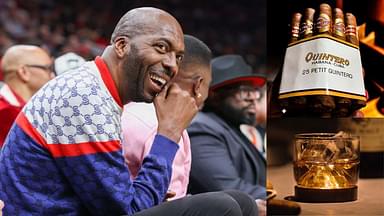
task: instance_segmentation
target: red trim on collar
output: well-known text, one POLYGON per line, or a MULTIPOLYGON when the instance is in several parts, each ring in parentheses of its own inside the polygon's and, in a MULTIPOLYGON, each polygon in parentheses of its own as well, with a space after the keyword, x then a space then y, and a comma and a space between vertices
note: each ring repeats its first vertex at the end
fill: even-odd
POLYGON ((0 98, 2 98, 9 104, 14 107, 17 107, 22 108, 26 103, 23 98, 16 93, 8 84, 4 84, 0 89, 0 98))
POLYGON ((25 103, 26 105, 26 101, 24 101, 24 99, 16 93, 13 89, 9 87, 9 88, 14 95, 15 97, 18 101, 20 105, 20 107, 24 107, 25 103))
POLYGON ((99 56, 98 55, 95 59, 95 63, 97 67, 100 72, 102 78, 108 90, 111 94, 117 104, 122 108, 123 108, 123 105, 120 98, 118 93, 117 88, 113 80, 109 70, 103 59, 99 56))

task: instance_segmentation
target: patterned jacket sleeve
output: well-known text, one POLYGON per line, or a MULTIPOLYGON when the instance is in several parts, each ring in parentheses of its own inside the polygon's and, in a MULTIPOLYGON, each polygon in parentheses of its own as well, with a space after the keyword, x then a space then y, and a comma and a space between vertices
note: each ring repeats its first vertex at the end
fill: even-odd
MULTIPOLYGON (((88 90, 77 89, 77 94, 83 96, 82 100, 94 112, 87 115, 87 111, 83 110, 79 115, 73 114, 77 112, 63 112, 60 114, 61 118, 71 120, 68 124, 80 126, 76 128, 80 134, 91 135, 88 142, 79 142, 75 136, 63 136, 63 140, 59 137, 54 138, 57 144, 58 148, 57 152, 53 152, 54 158, 58 166, 70 184, 77 195, 92 214, 101 215, 134 214, 133 213, 153 206, 161 203, 165 196, 171 177, 173 159, 178 148, 177 144, 163 136, 159 135, 156 136, 149 154, 144 160, 142 167, 139 171, 138 176, 133 180, 130 179, 130 174, 125 164, 121 149, 120 130, 120 120, 116 110, 109 105, 108 101, 98 101, 104 99, 101 97, 96 97, 91 100, 91 96, 87 96, 88 90), (95 113, 100 114, 100 118, 95 118, 95 113)), ((76 104, 78 100, 74 97, 65 97, 64 104, 76 104)), ((56 104, 60 106, 60 102, 56 104)))

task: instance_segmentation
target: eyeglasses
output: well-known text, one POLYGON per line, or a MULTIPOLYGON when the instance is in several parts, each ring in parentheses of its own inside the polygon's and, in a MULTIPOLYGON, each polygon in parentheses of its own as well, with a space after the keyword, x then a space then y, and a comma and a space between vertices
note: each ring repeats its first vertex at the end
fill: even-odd
POLYGON ((55 74, 54 68, 53 65, 42 65, 32 64, 28 64, 24 66, 29 67, 31 67, 40 69, 45 71, 49 73, 49 74, 51 73, 55 74))
POLYGON ((259 90, 253 87, 249 86, 239 86, 237 90, 237 94, 236 94, 239 98, 239 99, 243 100, 248 99, 257 100, 259 99, 261 95, 259 90))
POLYGON ((240 86, 235 86, 231 88, 226 89, 222 89, 224 90, 223 93, 235 96, 236 97, 240 100, 258 100, 260 99, 262 95, 260 91, 258 89, 248 85, 238 85, 240 86))

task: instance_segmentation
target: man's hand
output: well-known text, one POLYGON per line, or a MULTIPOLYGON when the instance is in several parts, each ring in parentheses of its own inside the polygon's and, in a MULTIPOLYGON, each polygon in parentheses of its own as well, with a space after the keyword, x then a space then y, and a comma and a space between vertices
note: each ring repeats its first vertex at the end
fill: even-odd
POLYGON ((257 199, 255 200, 258 208, 258 215, 260 216, 264 216, 268 215, 266 213, 266 201, 261 199, 257 199))
POLYGON ((191 96, 189 92, 182 90, 177 84, 173 83, 169 86, 167 86, 154 98, 154 104, 156 109, 156 113, 158 121, 158 134, 160 134, 167 137, 176 143, 178 143, 182 133, 184 129, 188 126, 195 115, 198 111, 198 108, 196 104, 195 99, 191 96))
POLYGON ((176 192, 169 190, 168 190, 164 199, 164 201, 170 201, 168 200, 176 196, 176 192))

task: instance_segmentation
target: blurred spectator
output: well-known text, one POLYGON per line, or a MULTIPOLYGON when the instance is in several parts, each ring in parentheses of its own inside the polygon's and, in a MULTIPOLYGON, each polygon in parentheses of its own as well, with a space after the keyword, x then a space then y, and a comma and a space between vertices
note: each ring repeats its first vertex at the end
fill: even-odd
POLYGON ((82 65, 85 61, 85 59, 78 55, 72 52, 69 52, 56 58, 54 62, 54 66, 56 75, 59 75, 71 69, 74 69, 82 65))
MULTIPOLYGON (((192 160, 192 164, 190 178, 190 191, 192 194, 197 193, 230 189, 235 189, 240 190, 249 194, 256 200, 265 200, 266 196, 265 186, 266 176, 266 162, 264 158, 241 132, 239 126, 242 124, 254 125, 256 120, 255 115, 256 113, 255 102, 257 95, 255 89, 264 85, 265 79, 252 73, 251 67, 245 63, 242 57, 237 55, 226 55, 215 58, 211 61, 212 71, 212 82, 210 88, 210 93, 203 110, 205 112, 199 112, 188 129, 188 132, 191 140, 192 160)), ((265 207, 259 206, 263 210, 265 215, 265 207)))
POLYGON ((237 53, 242 54, 252 66, 263 65, 265 61, 266 27, 266 0, 260 0, 251 1, 245 0, 232 1, 226 0, 217 0, 207 1, 199 0, 187 2, 179 0, 166 0, 162 1, 148 0, 133 0, 129 1, 113 0, 107 2, 100 0, 31 0, 27 1, 15 0, 0 0, 0 25, 15 43, 33 44, 44 47, 55 57, 68 52, 74 52, 89 61, 101 53, 105 46, 109 44, 109 37, 119 17, 128 9, 140 6, 154 6, 171 12, 180 22, 185 33, 192 34, 205 41, 212 50, 214 55, 237 53))
MULTIPOLYGON (((12 47, 13 42, 5 30, 0 27, 0 63, 1 65, 1 60, 4 53, 11 45, 12 47)), ((0 81, 4 80, 3 79, 3 74, 1 68, 0 69, 0 81)))
POLYGON ((5 85, 0 90, 0 117, 2 120, 2 126, 0 129, 0 147, 2 146, 9 131, 16 117, 26 103, 33 95, 33 94, 47 82, 54 77, 51 57, 42 49, 36 46, 26 45, 16 45, 9 48, 5 53, 1 63, 1 68, 3 72, 5 85))

